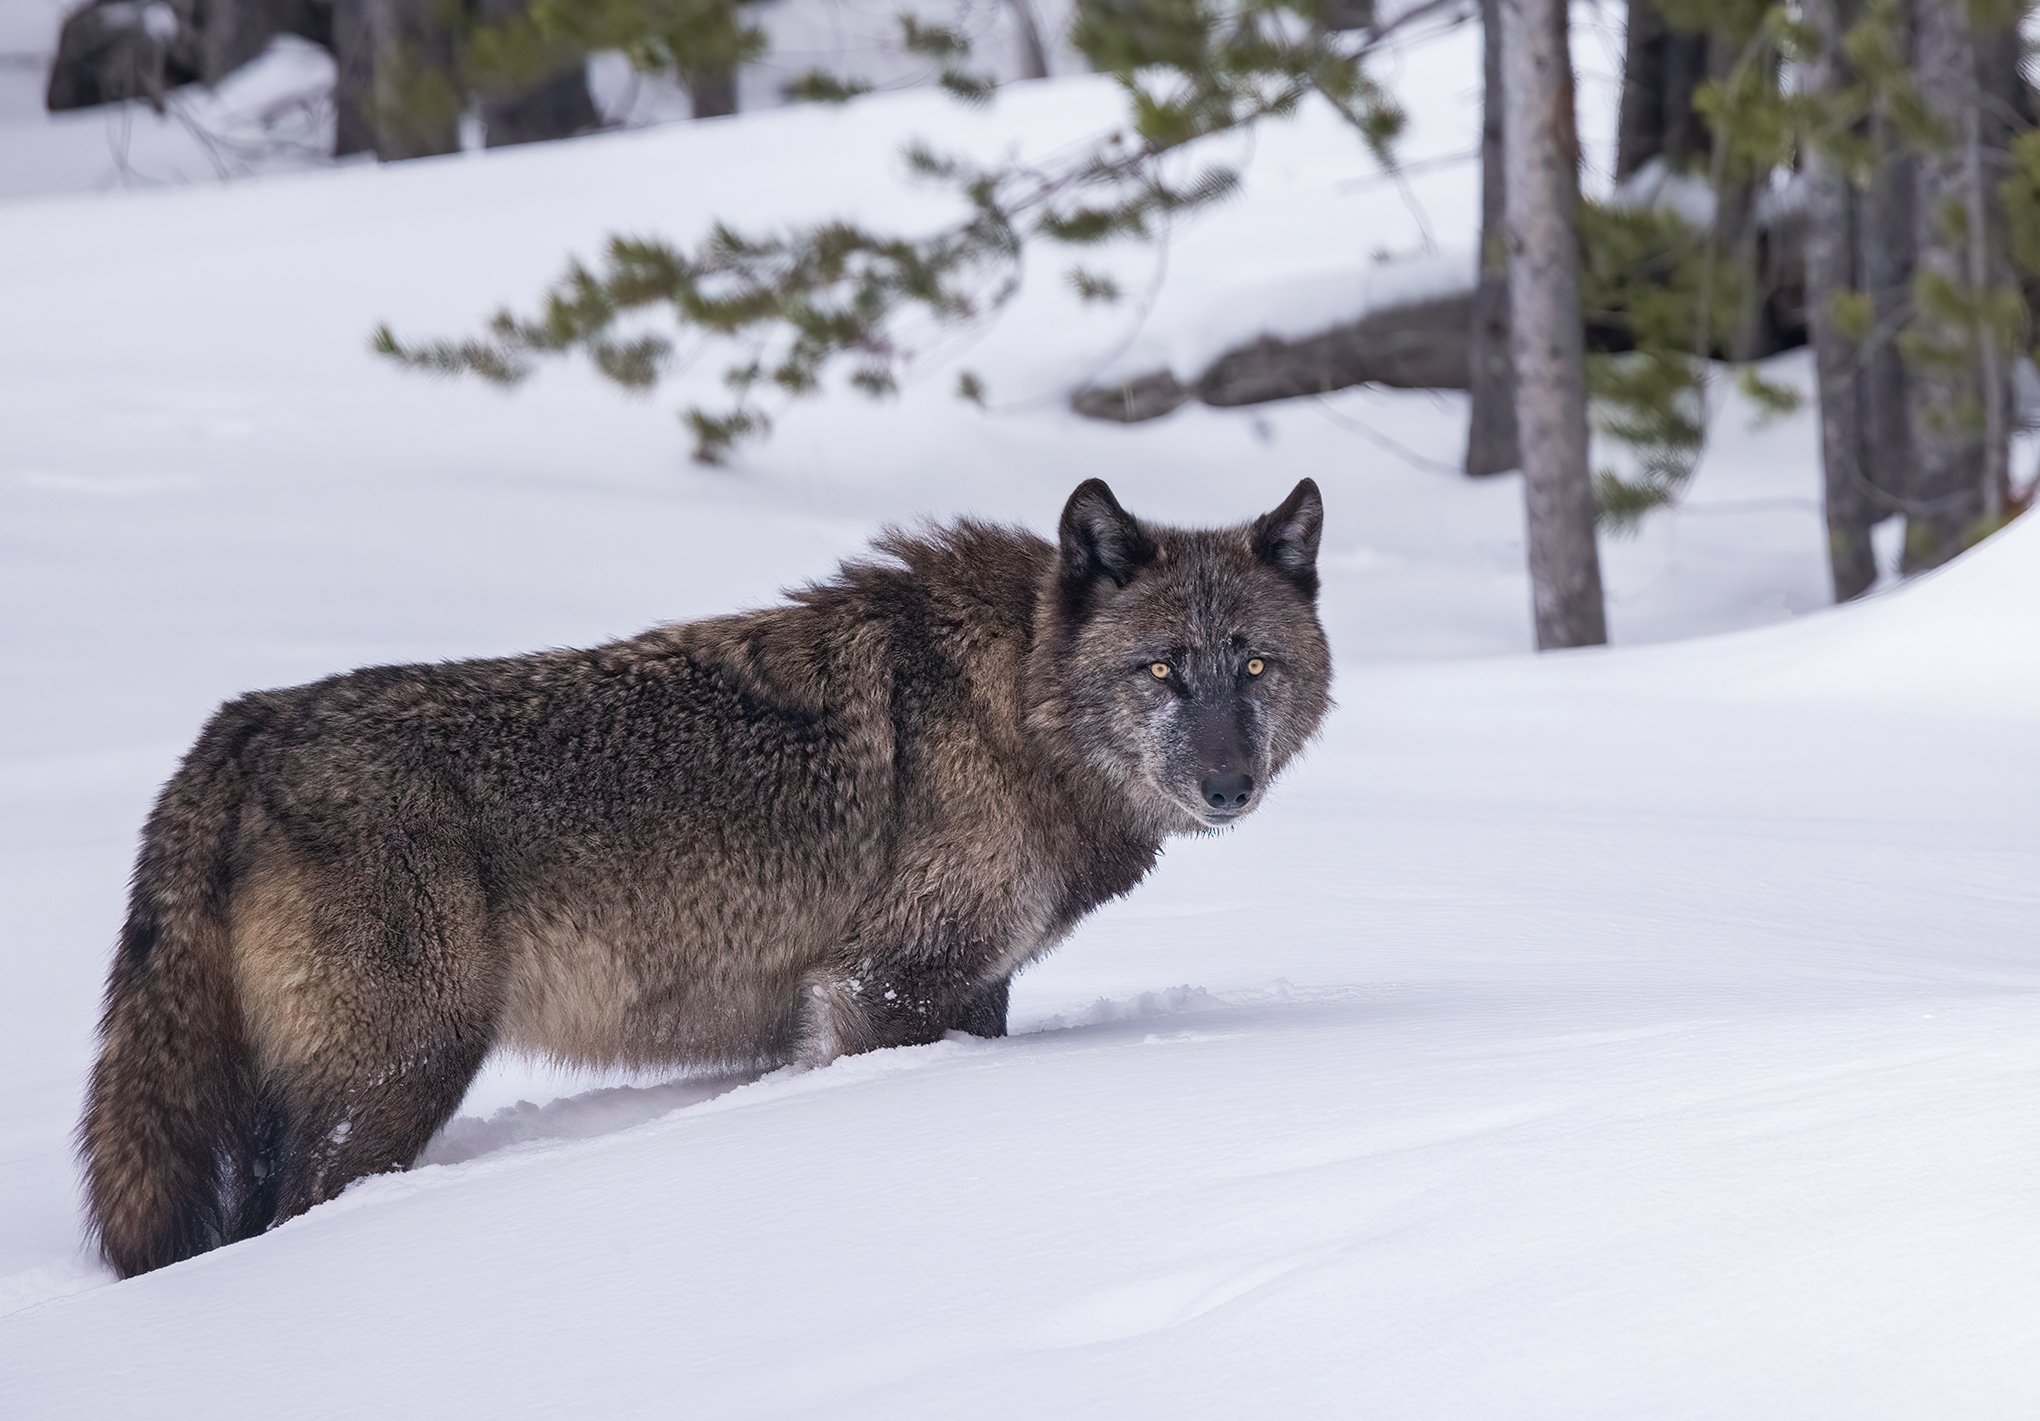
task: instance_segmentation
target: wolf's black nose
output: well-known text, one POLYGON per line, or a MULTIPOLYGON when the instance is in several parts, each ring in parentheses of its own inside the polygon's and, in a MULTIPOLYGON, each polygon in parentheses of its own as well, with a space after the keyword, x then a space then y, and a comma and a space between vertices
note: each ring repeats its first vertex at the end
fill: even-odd
POLYGON ((1254 780, 1249 776, 1236 770, 1208 773, 1201 781, 1201 791, 1206 803, 1214 809, 1232 811, 1244 808, 1251 798, 1254 790, 1254 780))

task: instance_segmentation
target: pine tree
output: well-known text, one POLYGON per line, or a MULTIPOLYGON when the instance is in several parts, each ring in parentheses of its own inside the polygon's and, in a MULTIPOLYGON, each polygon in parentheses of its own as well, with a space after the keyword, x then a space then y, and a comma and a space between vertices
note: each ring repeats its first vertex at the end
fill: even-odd
POLYGON ((1635 0, 1630 6, 1615 192, 1583 207, 1583 301, 1589 325, 1606 347, 1587 360, 1594 421, 1604 435, 1633 451, 1635 471, 1598 470, 1593 479, 1603 527, 1624 533, 1681 497, 1704 452, 1710 386, 1719 379, 1714 360, 1740 361, 1736 382, 1767 413, 1791 408, 1791 392, 1762 379, 1749 363, 1773 340, 1755 196, 1785 152, 1774 10, 1760 0, 1635 0), (1695 220, 1688 203, 1659 201, 1662 194, 1688 192, 1703 191, 1712 217, 1695 220))
MULTIPOLYGON (((2040 226, 2040 187, 2026 187, 2013 160, 2013 130, 2031 125, 2031 102, 2019 68, 2020 0, 1658 0, 1646 24, 1707 31, 1716 47, 1713 74, 1692 96, 1709 129, 1706 173, 1718 211, 1715 256, 1723 276, 1746 284, 1754 274, 1747 249, 1730 236, 1756 184, 1797 162, 1806 202, 1809 318, 1822 403, 1823 457, 1833 579, 1838 598, 1857 595, 1874 580, 1869 529, 1890 515, 1906 516, 1905 568, 1932 567, 2018 512, 2009 502, 2010 368, 2033 322, 2013 276, 2021 211, 2040 226), (1723 39, 1741 44, 1737 64, 1722 68, 1723 39), (1775 82, 1780 63, 1800 71, 1791 87, 1775 82)), ((1676 381, 1654 391, 1648 381, 1622 393, 1633 424, 1646 430, 1660 417, 1676 432, 1676 381)), ((1639 508, 1647 491, 1605 486, 1604 506, 1639 508)), ((1638 321, 1657 298, 1644 294, 1610 301, 1638 321)), ((1650 105, 1625 98, 1625 146, 1633 112, 1650 105)), ((1633 68, 1652 45, 1631 42, 1633 68)))

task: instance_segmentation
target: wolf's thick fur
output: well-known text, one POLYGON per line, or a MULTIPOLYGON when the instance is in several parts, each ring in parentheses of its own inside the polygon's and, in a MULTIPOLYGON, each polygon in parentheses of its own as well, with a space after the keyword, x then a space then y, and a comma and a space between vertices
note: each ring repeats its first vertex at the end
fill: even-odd
POLYGON ((932 1040, 951 1029, 1002 1034, 1009 976, 1147 873, 1165 837, 1237 817, 1314 732, 1328 705, 1329 655, 1315 612, 1320 498, 1310 481, 1254 524, 1206 533, 1136 521, 1095 479, 1071 496, 1057 543, 969 521, 930 536, 888 535, 871 561, 763 611, 668 627, 592 650, 364 671, 232 701, 216 715, 163 793, 146 829, 108 991, 82 1136, 92 1214, 107 1260, 132 1275, 261 1231, 369 1173, 407 1166, 453 1110, 489 1050, 503 1044, 595 1065, 821 1063, 847 1052, 932 1040))

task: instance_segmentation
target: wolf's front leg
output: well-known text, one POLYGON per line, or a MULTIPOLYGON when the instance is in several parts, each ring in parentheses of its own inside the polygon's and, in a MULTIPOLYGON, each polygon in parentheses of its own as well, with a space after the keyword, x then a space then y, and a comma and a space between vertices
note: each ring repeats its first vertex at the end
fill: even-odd
POLYGON ((875 965, 866 960, 855 969, 825 968, 810 974, 803 986, 802 1025, 795 1055, 796 1064, 819 1067, 838 1057, 888 1047, 929 1043, 956 1029, 982 1036, 1004 1036, 1009 983, 1003 979, 988 983, 950 967, 875 965))
POLYGON ((1007 1020, 1010 992, 1010 978, 1000 978, 965 999, 960 1017, 951 1024, 951 1029, 986 1038, 999 1038, 1007 1035, 1007 1020))

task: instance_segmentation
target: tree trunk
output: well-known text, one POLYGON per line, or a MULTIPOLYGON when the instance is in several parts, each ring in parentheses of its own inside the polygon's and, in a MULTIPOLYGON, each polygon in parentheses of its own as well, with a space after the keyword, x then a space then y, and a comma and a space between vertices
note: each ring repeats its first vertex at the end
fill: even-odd
MULTIPOLYGON (((2023 18, 2033 12, 2033 0, 2022 0, 2014 12, 2003 9, 2001 25, 1979 34, 1979 99, 1970 106, 1970 149, 1965 163, 1971 268, 1997 292, 2020 291, 2020 280, 2009 251, 2008 221, 1997 184, 2011 170, 2010 149, 2017 136, 2034 128, 2035 96, 2025 77, 2025 64, 2030 51, 2023 39, 2023 18)), ((2010 497, 2010 443, 2016 417, 2013 375, 2016 357, 2009 347, 1992 340, 1984 342, 1985 441, 1993 466, 1985 471, 1985 518, 1994 526, 2004 522, 2010 497)))
MULTIPOLYGON (((1745 276, 1736 288, 1737 307, 1728 326, 1724 353, 1732 360, 1747 362, 1761 357, 1767 334, 1765 323, 1765 292, 1761 276, 1757 209, 1758 181, 1716 161, 1712 151, 1712 132, 1708 132, 1699 151, 1708 155, 1710 171, 1719 175, 1713 238, 1716 251, 1729 270, 1745 276)), ((1739 66, 1752 62, 1745 54, 1750 36, 1716 31, 1705 37, 1709 81, 1727 82, 1739 66)), ((1766 76, 1775 95, 1778 71, 1774 63, 1766 76)))
POLYGON ((311 22, 311 6, 299 0, 214 0, 189 7, 197 22, 199 82, 213 86, 264 52, 272 40, 282 33, 304 33, 311 22))
MULTIPOLYGON (((1982 434, 1984 459, 1981 498, 1983 521, 1991 528, 2002 523, 2009 498, 2010 407, 2011 403, 2010 361, 1995 332, 1986 321, 1976 333, 1977 372, 1982 384, 1982 434)), ((1962 140, 1965 226, 1969 273, 1977 292, 2005 290, 2010 274, 2001 256, 2002 223, 1997 220, 1998 205, 1984 165, 1984 136, 1980 105, 1973 101, 1967 106, 1962 140)))
POLYGON ((1662 54, 1666 30, 1662 16, 1649 0, 1632 0, 1626 9, 1625 46, 1619 102, 1615 178, 1619 182, 1631 176, 1663 148, 1661 88, 1662 54))
POLYGON ((1712 132, 1695 106, 1695 95, 1709 77, 1712 49, 1707 35, 1668 28, 1663 61, 1661 100, 1663 140, 1661 150, 1668 166, 1676 170, 1703 163, 1712 153, 1712 132))
POLYGON ((738 101, 735 70, 718 71, 691 79, 688 84, 693 117, 699 119, 732 115, 738 111, 738 101))
POLYGON ((1620 183, 1657 157, 1675 169, 1687 166, 1710 151, 1710 137, 1705 124, 1692 105, 1695 92, 1708 75, 1709 47, 1708 36, 1669 27, 1655 0, 1629 0, 1625 33, 1625 50, 1619 110, 1615 177, 1620 183))
POLYGON ((1566 0, 1501 0, 1504 78, 1511 311, 1527 511, 1527 543, 1538 649, 1601 644, 1607 640, 1589 460, 1582 315, 1579 288, 1577 136, 1566 0))
MULTIPOLYGON (((1915 84, 1948 140, 1919 159, 1915 330, 1932 352, 1910 361, 1915 468, 1905 550, 1907 571, 1935 567, 1961 551, 1981 524, 2003 508, 2008 447, 2008 365, 1992 336, 1961 314, 1936 307, 1934 288, 1947 288, 1970 302, 2003 283, 1993 258, 1994 203, 1987 189, 1979 97, 1983 55, 1965 5, 1925 0, 1916 8, 1915 84)), ((2007 36, 1982 36, 1989 43, 2007 43, 2007 36)))
POLYGON ((1469 371, 1471 394, 1468 439, 1463 467, 1470 476, 1487 476, 1521 467, 1515 403, 1516 395, 1510 333, 1506 243, 1506 172, 1503 153, 1500 0, 1481 0, 1484 52, 1481 224, 1477 254, 1478 277, 1472 303, 1469 371))
POLYGON ((332 42, 336 69, 333 97, 336 121, 334 151, 336 158, 375 150, 374 89, 374 33, 370 18, 370 0, 336 0, 332 22, 332 42))
MULTIPOLYGON (((568 137, 595 129, 601 121, 588 88, 585 57, 575 54, 553 72, 520 91, 485 93, 480 104, 485 146, 492 148, 568 137)), ((487 24, 515 20, 531 8, 530 0, 468 0, 473 17, 487 24)))
POLYGON ((1007 0, 1013 16, 1018 45, 1021 77, 1025 79, 1047 79, 1050 71, 1038 20, 1031 0, 1007 0))
POLYGON ((378 157, 386 161, 438 155, 459 151, 459 122, 464 101, 453 73, 453 38, 443 18, 439 0, 366 0, 369 26, 373 44, 373 99, 374 147, 378 157))
MULTIPOLYGON (((719 63, 683 68, 683 76, 689 92, 693 118, 700 119, 733 115, 738 111, 737 66, 734 60, 734 50, 720 50, 726 57, 719 63)), ((715 0, 717 24, 729 28, 729 42, 733 44, 740 24, 737 12, 741 0, 715 0)), ((711 42, 711 49, 720 49, 719 43, 711 42)), ((709 57, 705 53, 697 58, 709 57)))
POLYGON ((601 121, 588 88, 584 61, 576 61, 572 67, 553 74, 528 91, 513 96, 485 98, 481 106, 485 146, 491 148, 570 137, 596 129, 601 121))
MULTIPOLYGON (((1836 326, 1833 303, 1857 285, 1856 198, 1846 177, 1832 159, 1815 147, 1806 154, 1804 177, 1808 209, 1806 245, 1808 314, 1815 357, 1830 569, 1835 600, 1848 601, 1869 590, 1877 576, 1869 531, 1875 519, 1864 461, 1864 382, 1860 347, 1836 326)), ((1847 83, 1841 40, 1847 20, 1842 8, 1849 0, 1804 0, 1802 13, 1821 41, 1804 80, 1815 100, 1833 101, 1847 83)))
POLYGON ((1858 281, 1869 302, 1874 327, 1862 354, 1861 404, 1864 429, 1864 471, 1876 499, 1875 519, 1881 520, 1902 506, 1912 484, 1912 432, 1908 375, 1896 335, 1909 319, 1917 227, 1915 160, 1888 119, 1873 118, 1869 131, 1879 158, 1869 184, 1857 197, 1858 281))

